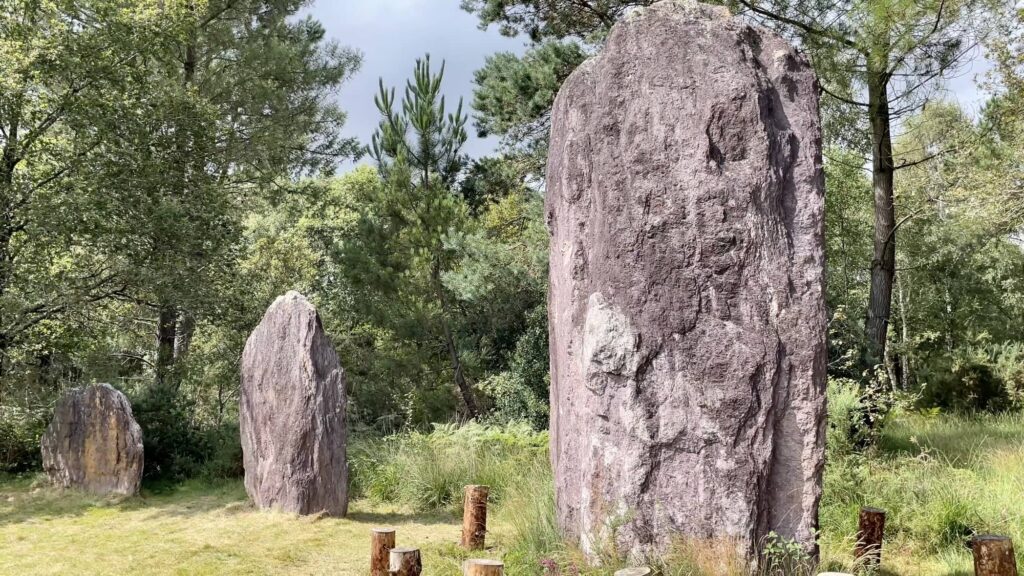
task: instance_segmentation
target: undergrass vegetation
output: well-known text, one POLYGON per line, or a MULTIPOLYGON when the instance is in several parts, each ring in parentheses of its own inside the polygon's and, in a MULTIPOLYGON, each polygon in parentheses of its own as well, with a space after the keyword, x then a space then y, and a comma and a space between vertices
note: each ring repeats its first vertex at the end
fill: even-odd
MULTIPOLYGON (((438 426, 430 433, 408 432, 381 439, 356 438, 350 448, 353 504, 348 519, 305 518, 253 510, 238 480, 193 481, 172 485, 148 485, 142 496, 114 501, 45 488, 38 476, 0 477, 0 566, 16 574, 362 574, 367 561, 370 527, 397 525, 399 544, 421 547, 427 575, 455 576, 467 554, 457 547, 463 485, 476 483, 491 485, 488 550, 473 555, 504 559, 509 576, 608 576, 625 562, 606 552, 600 568, 588 568, 580 553, 564 543, 557 530, 546 434, 521 424, 490 426, 474 424, 438 426)), ((955 576, 971 574, 971 558, 966 543, 974 533, 995 532, 1024 543, 1024 416, 1017 414, 961 416, 933 412, 890 414, 874 449, 859 452, 845 428, 854 428, 859 414, 857 396, 833 382, 828 457, 821 513, 821 569, 850 571, 858 508, 864 504, 889 511, 882 574, 955 576)), ((651 561, 664 576, 743 573, 726 543, 680 542, 668 556, 651 561)), ((769 543, 775 560, 762 574, 798 574, 783 539, 769 543)))

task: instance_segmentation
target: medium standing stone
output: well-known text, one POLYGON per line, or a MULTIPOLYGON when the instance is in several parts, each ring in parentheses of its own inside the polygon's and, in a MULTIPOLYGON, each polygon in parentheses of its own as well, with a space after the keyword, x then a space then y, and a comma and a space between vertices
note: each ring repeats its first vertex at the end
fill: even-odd
POLYGON ((240 423, 246 490, 257 506, 301 514, 325 513, 342 517, 347 513, 346 403, 344 374, 335 351, 323 329, 315 308, 298 292, 290 292, 275 300, 247 341, 242 358, 242 381, 240 403, 240 423))
POLYGON ((78 489, 101 495, 134 495, 139 493, 144 462, 142 432, 133 416, 130 403, 124 395, 106 383, 72 390, 57 403, 52 420, 41 438, 41 450, 44 469, 50 481, 58 487, 78 489))
POLYGON ((817 80, 807 60, 778 36, 718 8, 684 1, 666 0, 634 12, 614 27, 603 51, 574 72, 561 89, 554 107, 547 179, 547 216, 551 234, 549 318, 551 363, 552 449, 559 521, 564 531, 591 554, 611 543, 636 557, 665 549, 674 538, 727 543, 749 559, 770 530, 797 541, 812 553, 821 489, 825 427, 826 312, 823 294, 823 178, 817 80))

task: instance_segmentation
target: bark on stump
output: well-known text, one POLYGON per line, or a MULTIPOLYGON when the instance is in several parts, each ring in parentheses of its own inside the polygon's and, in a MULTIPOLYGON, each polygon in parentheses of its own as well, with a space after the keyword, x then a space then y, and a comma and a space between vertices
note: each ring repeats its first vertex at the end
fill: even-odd
POLYGON ((464 500, 464 513, 461 543, 464 548, 471 550, 483 549, 485 544, 486 528, 487 504, 489 492, 489 487, 480 485, 469 485, 465 487, 464 500))
POLYGON ((865 567, 880 565, 886 515, 884 510, 873 508, 864 507, 860 510, 859 521, 859 529, 857 543, 855 549, 855 558, 861 561, 865 567))
POLYGON ((371 576, 389 576, 389 570, 390 552, 395 546, 395 530, 391 528, 376 528, 372 530, 371 545, 371 549, 370 572, 371 576))
POLYGON ((636 567, 634 568, 629 568, 623 569, 616 571, 614 576, 648 576, 652 574, 651 569, 646 567, 636 567))
POLYGON ((975 576, 1018 576, 1012 540, 1008 537, 992 535, 980 535, 973 538, 972 545, 975 572, 975 576))
POLYGON ((503 563, 499 561, 484 559, 470 559, 465 562, 464 567, 464 576, 503 576, 503 563))
POLYGON ((421 576, 422 568, 420 553, 419 549, 413 548, 395 548, 390 551, 390 564, 389 568, 391 576, 421 576))

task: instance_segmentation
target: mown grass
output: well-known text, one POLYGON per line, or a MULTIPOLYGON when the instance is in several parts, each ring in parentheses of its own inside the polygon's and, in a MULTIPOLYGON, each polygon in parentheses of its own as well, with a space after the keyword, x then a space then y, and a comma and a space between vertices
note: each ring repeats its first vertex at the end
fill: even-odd
POLYGON ((451 544, 458 539, 459 527, 449 514, 410 514, 393 507, 355 501, 347 519, 306 517, 256 511, 248 503, 240 481, 219 484, 191 483, 160 493, 144 492, 141 497, 115 501, 38 488, 23 480, 0 485, 0 574, 170 574, 193 575, 248 574, 364 574, 369 551, 369 528, 382 525, 397 526, 400 543, 421 546, 425 562, 442 575, 457 574, 461 553, 451 544))
MULTIPOLYGON (((18 574, 363 574, 366 568, 370 527, 397 525, 399 543, 421 547, 429 576, 454 576, 466 554, 457 548, 462 486, 472 482, 492 485, 489 549, 479 555, 504 559, 509 576, 593 574, 610 575, 620 562, 609 555, 602 568, 586 568, 579 554, 561 542, 554 520, 554 502, 545 435, 522 428, 442 427, 431 434, 406 434, 384 440, 360 441, 351 448, 354 502, 348 519, 308 518, 256 511, 248 504, 240 482, 188 483, 117 502, 42 488, 35 479, 0 480, 0 572, 18 574)), ((954 576, 972 574, 967 540, 975 533, 998 532, 1024 544, 1024 416, 925 416, 905 414, 891 419, 876 449, 859 455, 832 439, 821 513, 822 569, 849 570, 858 509, 864 504, 888 510, 883 574, 954 576)), ((662 575, 739 574, 723 551, 705 544, 681 543, 676 552, 660 562, 662 575)))

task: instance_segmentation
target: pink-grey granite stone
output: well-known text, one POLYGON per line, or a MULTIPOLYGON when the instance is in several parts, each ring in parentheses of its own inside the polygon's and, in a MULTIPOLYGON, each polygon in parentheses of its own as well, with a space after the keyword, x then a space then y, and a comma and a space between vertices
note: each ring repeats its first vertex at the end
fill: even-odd
POLYGON ((674 538, 727 542, 751 560, 769 531, 797 541, 813 554, 824 457, 826 317, 823 289, 823 178, 817 80, 808 61, 777 35, 715 7, 677 0, 666 0, 633 13, 615 26, 601 54, 582 65, 565 83, 554 105, 547 182, 547 214, 551 237, 549 299, 553 460, 559 521, 565 533, 592 554, 610 545, 636 556, 666 548, 674 538))
POLYGON ((300 514, 324 513, 343 517, 347 512, 346 403, 345 380, 338 356, 323 328, 315 308, 298 292, 290 292, 275 300, 247 341, 242 358, 242 380, 240 404, 240 424, 247 493, 257 506, 300 514))

